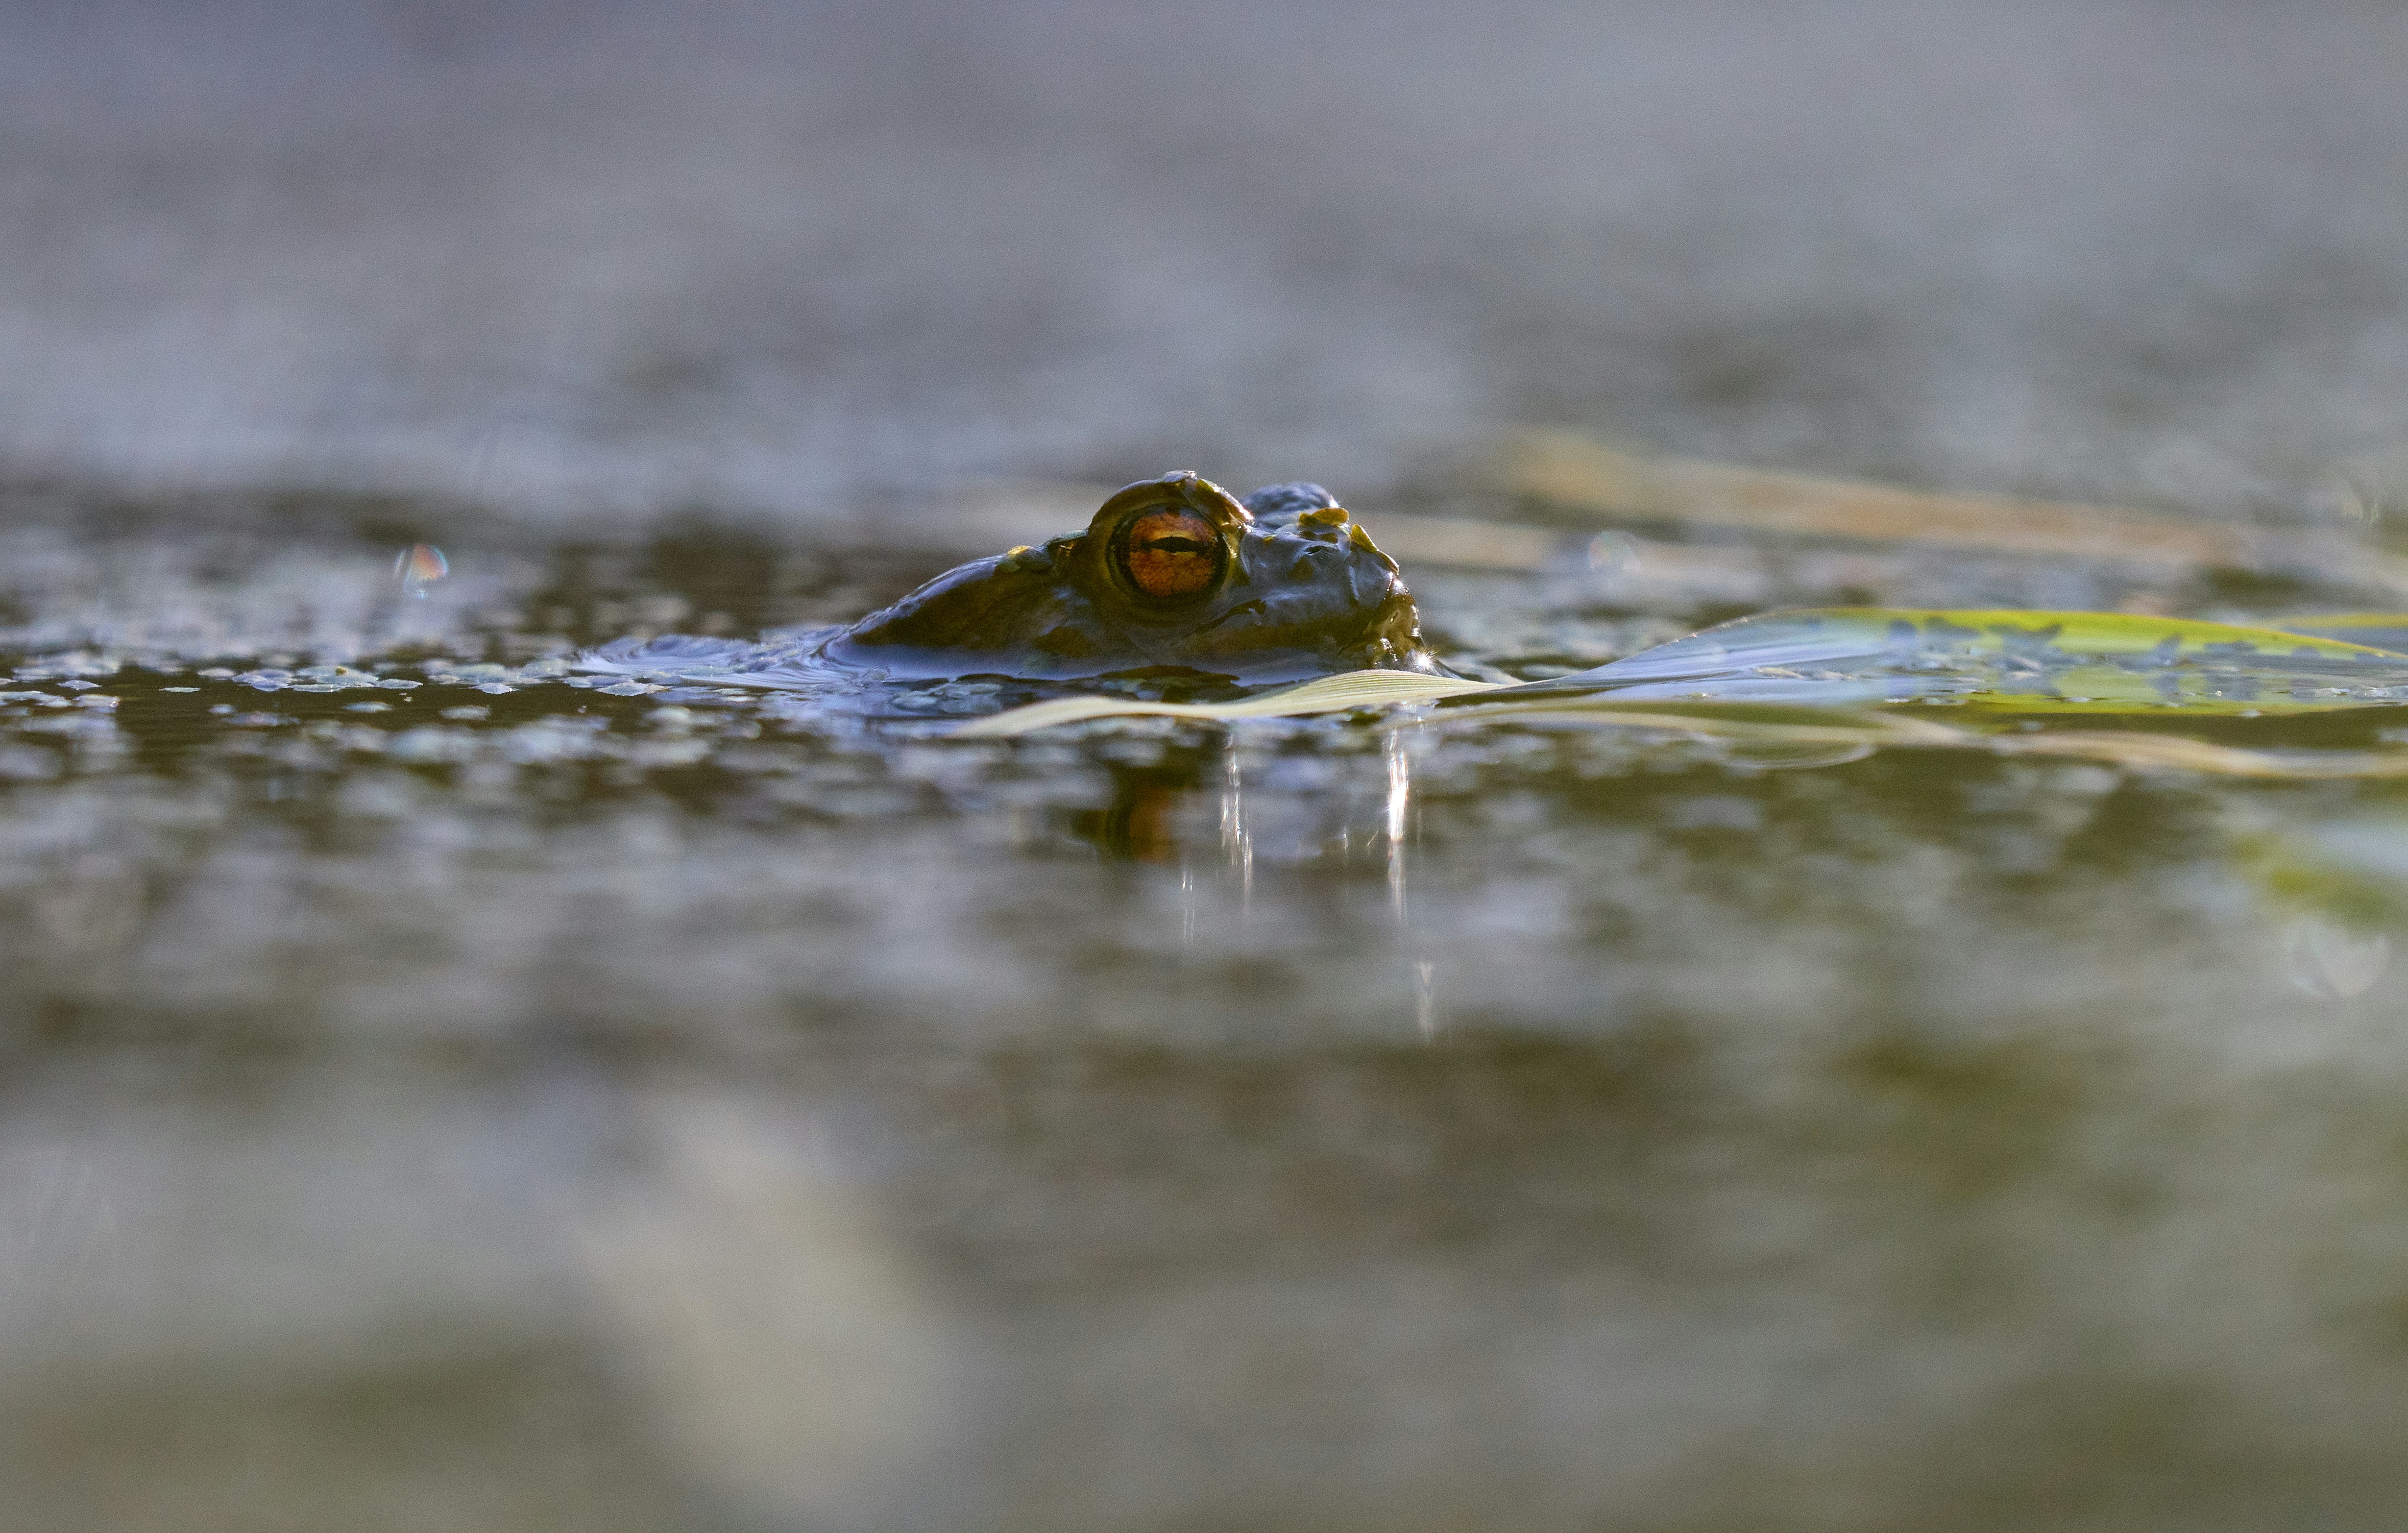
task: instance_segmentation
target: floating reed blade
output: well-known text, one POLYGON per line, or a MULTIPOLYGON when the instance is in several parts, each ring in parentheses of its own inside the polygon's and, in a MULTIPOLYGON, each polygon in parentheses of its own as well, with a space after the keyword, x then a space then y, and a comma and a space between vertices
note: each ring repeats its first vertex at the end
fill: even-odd
POLYGON ((955 738, 1000 738, 1097 718, 1120 716, 1155 716, 1214 721, 1298 716, 1428 700, 1486 690, 1504 690, 1499 684, 1394 670, 1365 669, 1324 678, 1276 693, 1226 704, 1181 704, 1102 695, 1062 698, 1030 705, 975 721, 953 732, 955 738))

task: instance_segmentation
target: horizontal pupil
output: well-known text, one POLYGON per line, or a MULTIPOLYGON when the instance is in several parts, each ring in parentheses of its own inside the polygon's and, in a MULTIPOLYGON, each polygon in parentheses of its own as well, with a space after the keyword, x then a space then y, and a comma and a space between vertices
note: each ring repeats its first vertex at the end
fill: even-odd
POLYGON ((1166 553, 1205 553, 1211 552, 1213 545, 1199 540, 1173 536, 1149 538, 1138 546, 1145 552, 1166 553))

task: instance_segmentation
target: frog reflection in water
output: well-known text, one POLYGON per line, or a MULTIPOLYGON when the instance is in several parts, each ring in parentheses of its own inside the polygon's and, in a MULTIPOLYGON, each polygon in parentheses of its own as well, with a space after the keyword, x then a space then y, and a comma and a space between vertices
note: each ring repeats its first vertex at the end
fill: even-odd
POLYGON ((905 681, 991 676, 1055 682, 1113 677, 1265 684, 1373 666, 1444 674, 1421 640, 1416 609, 1396 565, 1318 484, 1269 485, 1240 500, 1191 472, 1129 485, 1103 503, 1085 531, 961 566, 850 626, 795 636, 787 645, 744 646, 679 638, 609 646, 596 658, 609 668, 638 671, 706 667, 750 680, 849 673, 905 681))

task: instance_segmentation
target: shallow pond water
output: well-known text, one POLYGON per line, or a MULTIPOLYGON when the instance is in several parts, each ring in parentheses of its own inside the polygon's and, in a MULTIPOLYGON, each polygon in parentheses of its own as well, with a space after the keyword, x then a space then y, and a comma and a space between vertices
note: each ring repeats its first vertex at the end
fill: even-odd
MULTIPOLYGON (((7 680, 0 688, 0 1476, 26 1527, 2377 1527, 2408 1511, 2408 1109, 2395 931, 2408 909, 2408 790, 2394 782, 2264 783, 1907 749, 1826 762, 1627 729, 1345 717, 1216 726, 1121 720, 1001 742, 945 738, 991 692, 925 687, 902 716, 569 672, 580 646, 630 631, 736 632, 853 616, 934 567, 703 525, 591 547, 448 539, 452 578, 406 595, 383 528, 328 516, 194 525, 28 520, 4 535, 7 680)), ((1430 625, 1458 660, 1530 676, 1603 662, 1728 612, 1718 596, 1627 591, 1570 568, 1521 578, 1413 571, 1430 625)), ((2133 600, 2097 570, 1957 563, 1890 575, 1924 601, 2133 600)), ((2309 720, 2219 720, 2238 744, 2376 745, 2388 709, 2309 720)), ((1826 566, 1763 575, 1760 601, 1831 598, 1826 566)), ((2206 612, 2238 598, 2200 587, 2153 595, 2206 612)))
MULTIPOLYGON (((1777 607, 2100 609, 2236 622, 2400 608, 2408 472, 2408 10, 2368 0, 1753 4, 734 0, 30 0, 0 15, 0 1533, 802 1533, 1258 1528, 1693 1533, 2397 1528, 2408 1521, 2407 779, 2248 780, 2112 759, 1694 738, 1587 722, 1360 715, 1218 725, 1125 720, 983 742, 946 732, 1011 699, 981 684, 810 698, 573 673, 580 649, 635 634, 735 636, 859 617, 951 563, 1084 525, 1103 487, 1187 466, 1232 486, 1320 479, 1405 563, 1438 649, 1482 678, 1554 678, 1777 607)), ((2395 707, 2258 718, 2089 718, 2246 750, 2408 754, 2395 707)))

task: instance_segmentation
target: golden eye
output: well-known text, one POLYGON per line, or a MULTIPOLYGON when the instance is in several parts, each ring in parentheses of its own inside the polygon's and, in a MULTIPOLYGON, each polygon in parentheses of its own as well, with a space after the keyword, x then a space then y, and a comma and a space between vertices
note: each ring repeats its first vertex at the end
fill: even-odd
POLYGON ((1126 579, 1140 594, 1159 600, 1172 600, 1204 594, 1217 583, 1226 557, 1226 548, 1215 527, 1202 516, 1189 510, 1167 508, 1147 512, 1130 523, 1121 541, 1120 563, 1126 579))

